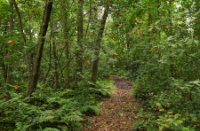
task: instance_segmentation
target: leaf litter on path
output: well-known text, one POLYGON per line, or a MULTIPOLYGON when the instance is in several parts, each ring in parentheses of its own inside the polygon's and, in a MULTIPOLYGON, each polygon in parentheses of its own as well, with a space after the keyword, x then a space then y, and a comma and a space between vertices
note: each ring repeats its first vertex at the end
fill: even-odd
POLYGON ((132 127, 136 119, 136 113, 137 105, 138 105, 136 101, 132 96, 130 92, 129 92, 132 86, 132 84, 130 82, 123 79, 117 76, 112 76, 112 80, 114 81, 116 87, 113 92, 112 96, 109 98, 105 99, 102 105, 101 114, 100 116, 89 116, 86 118, 88 124, 84 131, 131 131, 132 129, 132 127))

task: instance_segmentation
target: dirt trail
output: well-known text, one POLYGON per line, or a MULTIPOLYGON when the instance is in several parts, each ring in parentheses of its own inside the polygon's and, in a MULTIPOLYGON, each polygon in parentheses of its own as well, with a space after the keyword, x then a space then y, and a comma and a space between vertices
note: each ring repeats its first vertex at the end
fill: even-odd
POLYGON ((137 104, 133 97, 131 95, 129 91, 130 90, 132 86, 131 83, 125 80, 124 80, 117 76, 113 76, 112 79, 114 82, 116 87, 111 98, 107 99, 103 102, 101 115, 99 116, 93 116, 88 118, 88 123, 89 121, 90 125, 85 131, 131 131, 131 129, 136 118, 136 115, 135 115, 137 104))

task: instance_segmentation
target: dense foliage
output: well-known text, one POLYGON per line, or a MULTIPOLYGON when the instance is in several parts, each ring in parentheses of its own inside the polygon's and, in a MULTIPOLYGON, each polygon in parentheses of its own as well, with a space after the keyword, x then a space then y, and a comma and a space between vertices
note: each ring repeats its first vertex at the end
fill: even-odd
POLYGON ((100 110, 100 102, 102 97, 111 95, 112 89, 112 82, 108 80, 102 81, 109 78, 110 75, 117 74, 134 81, 133 95, 137 98, 140 104, 138 111, 138 119, 132 129, 139 130, 157 131, 155 130, 195 131, 200 129, 200 51, 200 0, 118 0, 114 1, 110 0, 42 0, 0 0, 0 115, 0 130, 37 130, 82 130, 82 122, 85 115, 98 114, 100 110))
POLYGON ((199 1, 158 1, 152 2, 143 1, 138 3, 141 7, 135 12, 141 12, 136 17, 139 22, 135 26, 132 33, 133 33, 132 46, 130 53, 128 69, 134 73, 131 75, 137 79, 134 91, 134 95, 142 102, 141 108, 138 114, 139 118, 138 122, 136 122, 134 128, 137 129, 145 129, 150 131, 159 130, 188 130, 188 131, 200 129, 200 125, 199 121, 200 117, 200 101, 199 103, 200 95, 200 88, 199 57, 200 53, 199 50, 200 42, 199 35, 194 32, 199 32, 197 23, 199 23, 199 1), (144 7, 148 5, 152 5, 149 9, 144 7))
POLYGON ((8 100, 1 100, 0 109, 0 129, 5 130, 13 130, 15 129, 20 131, 23 130, 51 130, 55 129, 60 130, 70 130, 74 131, 82 130, 82 124, 84 119, 84 115, 99 115, 100 111, 100 105, 101 105, 100 101, 103 97, 107 97, 111 95, 113 86, 111 81, 99 81, 98 82, 95 88, 89 84, 82 84, 81 87, 75 90, 57 90, 49 88, 45 88, 41 86, 31 97, 24 97, 22 93, 16 94, 12 92, 12 99, 8 100))

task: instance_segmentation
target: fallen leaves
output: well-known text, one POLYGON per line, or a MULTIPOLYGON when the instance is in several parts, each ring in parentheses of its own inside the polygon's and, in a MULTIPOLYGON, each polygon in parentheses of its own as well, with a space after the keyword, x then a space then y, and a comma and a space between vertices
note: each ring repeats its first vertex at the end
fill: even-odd
POLYGON ((129 92, 129 90, 132 86, 130 82, 127 81, 115 76, 114 78, 113 76, 113 81, 114 81, 117 88, 115 89, 111 98, 105 100, 102 106, 101 116, 94 116, 86 118, 86 119, 90 119, 87 121, 90 121, 95 122, 92 125, 90 124, 85 131, 131 131, 133 124, 137 117, 136 118, 135 112, 137 108, 137 104, 136 102, 129 92))

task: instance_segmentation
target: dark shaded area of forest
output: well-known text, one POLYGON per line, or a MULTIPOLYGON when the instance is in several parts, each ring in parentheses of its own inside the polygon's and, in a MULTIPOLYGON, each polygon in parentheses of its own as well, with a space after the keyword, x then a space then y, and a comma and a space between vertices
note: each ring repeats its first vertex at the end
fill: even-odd
MULTIPOLYGON (((128 130, 147 131, 200 131, 200 49, 200 0, 29 0, 0 0, 0 131, 14 130, 19 131, 82 131, 87 120, 84 118, 92 117, 101 118, 104 103, 118 97, 115 96, 120 89, 116 88, 111 77, 112 75, 120 76, 119 81, 124 80, 130 81, 133 86, 130 91, 131 95, 126 91, 128 100, 133 99, 138 104, 136 113, 132 113, 135 117, 130 128, 130 121, 127 117, 128 130)), ((136 106, 132 103, 131 105, 134 111, 136 106)))

